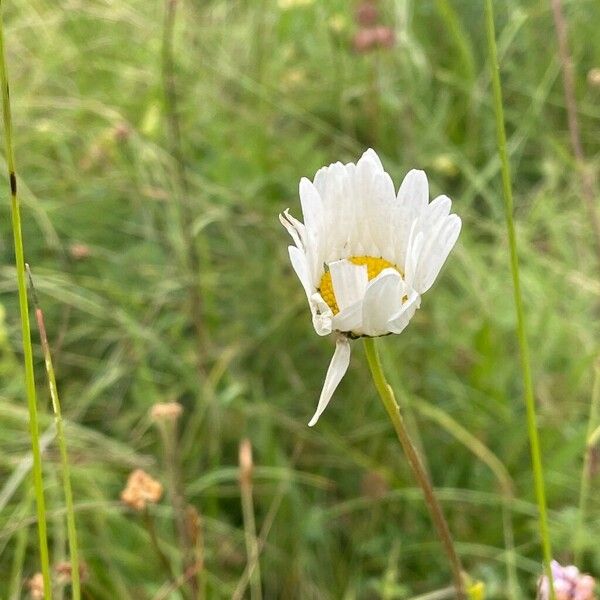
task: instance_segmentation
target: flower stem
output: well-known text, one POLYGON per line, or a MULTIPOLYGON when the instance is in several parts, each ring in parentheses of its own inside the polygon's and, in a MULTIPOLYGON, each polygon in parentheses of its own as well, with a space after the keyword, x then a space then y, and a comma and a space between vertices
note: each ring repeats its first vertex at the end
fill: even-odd
POLYGON ((143 521, 150 538, 154 550, 167 574, 170 578, 172 583, 176 584, 177 580, 177 577, 174 572, 171 563, 161 548, 153 518, 147 507, 143 510, 143 521))
MULTIPOLYGON (((189 585, 191 598, 197 598, 199 594, 198 582, 195 576, 189 578, 185 577, 185 573, 192 572, 195 567, 194 553, 186 516, 186 502, 184 492, 182 488, 182 480, 181 467, 178 444, 178 432, 176 422, 160 421, 158 425, 164 448, 165 470, 168 480, 168 488, 179 545, 182 557, 184 579, 189 585)), ((183 594, 188 597, 187 591, 183 594)))
POLYGON ((392 389, 387 382, 383 370, 378 351, 373 338, 364 338, 364 343, 367 359, 375 386, 395 429, 396 433, 413 473, 423 492, 427 506, 445 551, 450 561, 457 597, 461 599, 465 598, 461 561, 456 552, 449 528, 440 505, 436 497, 431 483, 414 446, 407 432, 392 389))
POLYGON ((7 167, 10 184, 12 226, 14 241, 15 257, 23 346, 25 377, 29 416, 29 424, 33 461, 33 475, 37 514, 40 560, 44 584, 45 600, 52 598, 45 503, 41 455, 39 445, 39 432, 36 395, 27 292, 25 277, 25 264, 16 173, 12 137, 12 124, 8 82, 4 45, 3 19, 1 14, 2 4, 0 0, 0 77, 7 167))
POLYGON ((592 465, 593 459, 593 452, 597 442, 598 428, 600 420, 600 362, 596 362, 595 369, 595 375, 586 437, 585 456, 581 479, 580 489, 579 508, 577 529, 575 539, 574 564, 580 564, 583 552, 584 526, 586 521, 590 489, 593 469, 592 465))
POLYGON ((38 301, 29 265, 25 264, 29 281, 42 348, 50 393, 53 408, 62 469, 63 490, 65 497, 67 528, 69 543, 69 550, 71 569, 71 587, 73 600, 80 600, 81 595, 80 588, 80 576, 78 543, 73 498, 69 462, 60 402, 53 364, 48 341, 43 313, 38 301))
POLYGON ((539 514, 539 526, 546 574, 549 582, 551 600, 556 598, 554 588, 551 567, 552 554, 548 522, 544 482, 532 377, 529 350, 526 333, 526 324, 520 282, 516 235, 513 214, 513 202, 510 169, 508 160, 501 85, 496 42, 492 0, 485 0, 486 29, 490 59, 490 69, 493 91, 493 100, 496 122, 498 150, 501 164, 504 206, 510 253, 510 260, 517 325, 517 335, 520 352, 520 357, 527 417, 528 433, 530 442, 535 488, 539 514))

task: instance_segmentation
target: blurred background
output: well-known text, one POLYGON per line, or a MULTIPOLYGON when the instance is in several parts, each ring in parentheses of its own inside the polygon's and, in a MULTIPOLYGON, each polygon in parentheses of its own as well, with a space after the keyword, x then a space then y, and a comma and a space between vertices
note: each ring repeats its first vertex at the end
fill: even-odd
MULTIPOLYGON (((286 207, 300 217, 297 182, 331 161, 355 161, 369 145, 377 150, 397 186, 410 167, 427 170, 432 195, 448 194, 464 230, 440 277, 405 333, 381 340, 383 358, 415 439, 423 452, 467 570, 486 583, 489 598, 508 598, 507 567, 514 563, 523 598, 533 598, 541 561, 520 373, 482 6, 469 0, 383 0, 368 2, 300 0, 15 0, 4 7, 17 165, 20 180, 25 248, 45 316, 67 427, 81 555, 85 563, 84 597, 103 599, 187 598, 187 592, 168 589, 171 576, 151 542, 148 522, 176 575, 184 569, 168 491, 177 479, 194 520, 193 540, 204 560, 203 581, 208 598, 250 597, 238 457, 239 442, 248 437, 253 448, 253 496, 264 598, 296 599, 412 598, 450 585, 450 573, 425 507, 368 375, 360 343, 355 346, 350 370, 317 427, 308 429, 333 347, 333 339, 315 336, 302 289, 287 260, 288 237, 276 217, 286 207), (140 467, 165 487, 164 497, 142 512, 119 500, 130 472, 140 467), (177 445, 169 451, 160 440, 166 428, 150 416, 153 404, 179 402, 177 445)), ((599 255, 581 177, 570 143, 560 58, 550 3, 537 0, 496 1, 496 19, 522 271, 555 557, 571 561, 597 347, 600 310, 599 255)), ((27 584, 39 568, 7 183, 0 190, 0 598, 36 597, 27 584)), ((564 0, 583 152, 591 169, 600 166, 600 4, 595 0, 564 0)), ((68 558, 60 468, 38 334, 33 326, 51 551, 57 597, 71 597, 61 566, 68 558)), ((600 499, 592 492, 581 568, 600 575, 600 499)))

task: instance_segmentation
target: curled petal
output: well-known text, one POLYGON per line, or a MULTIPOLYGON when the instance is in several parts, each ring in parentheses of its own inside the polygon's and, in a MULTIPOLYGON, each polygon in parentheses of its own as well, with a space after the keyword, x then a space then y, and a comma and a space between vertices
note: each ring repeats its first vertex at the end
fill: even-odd
POLYGON ((351 349, 350 348, 350 342, 346 336, 338 336, 336 343, 336 348, 328 369, 325 380, 316 411, 308 425, 312 427, 316 424, 319 418, 326 408, 332 396, 348 368, 350 360, 351 349))
POLYGON ((389 333, 387 326, 389 321, 401 308, 405 284, 397 270, 389 268, 382 271, 375 279, 371 281, 365 295, 363 305, 363 316, 362 333, 371 336, 379 336, 389 333))

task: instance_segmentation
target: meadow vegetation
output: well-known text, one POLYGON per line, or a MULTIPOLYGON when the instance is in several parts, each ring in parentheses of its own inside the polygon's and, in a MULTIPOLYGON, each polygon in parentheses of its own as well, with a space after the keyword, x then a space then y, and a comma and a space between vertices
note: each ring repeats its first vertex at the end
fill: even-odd
MULTIPOLYGON (((177 575, 184 567, 169 494, 142 514, 119 500, 131 472, 141 467, 168 490, 179 487, 197 512, 204 567, 197 581, 212 599, 257 593, 256 577, 240 588, 253 540, 248 538, 248 510, 255 514, 264 598, 412 598, 450 585, 450 572, 417 487, 371 382, 360 345, 356 345, 350 369, 317 426, 308 429, 334 343, 313 333, 304 293, 287 260, 288 237, 276 217, 286 207, 299 217, 298 180, 335 160, 355 161, 368 146, 376 149, 397 185, 409 168, 426 169, 433 196, 446 192, 464 223, 461 236, 439 278, 404 334, 380 340, 386 370, 436 487, 466 570, 486 584, 487 598, 534 598, 541 559, 519 360, 482 3, 465 0, 380 0, 381 20, 395 29, 395 45, 368 53, 353 49, 354 7, 344 0, 181 0, 170 24, 164 3, 141 0, 14 0, 3 7, 26 256, 44 313, 65 420, 81 559, 86 563, 83 597, 103 599, 185 598, 167 589, 171 575, 150 541, 148 516, 164 555, 177 575), (177 401, 183 406, 176 447, 149 415, 154 404, 177 401), (243 438, 252 441, 253 469, 240 477, 237 452, 243 438), (516 569, 520 594, 507 584, 511 563, 516 569)), ((573 560, 586 433, 599 349, 600 257, 569 136, 558 51, 550 4, 536 0, 505 0, 495 6, 523 290, 555 558, 565 563, 573 560)), ((10 218, 9 184, 0 193, 0 599, 27 597, 26 580, 40 571, 10 218)), ((600 4, 595 0, 564 1, 574 65, 582 144, 590 169, 600 167, 600 85, 587 72, 600 66, 600 4)), ((67 531, 59 455, 38 332, 32 320, 52 568, 68 560, 67 531)), ((598 454, 590 454, 590 497, 578 567, 600 576, 598 454)), ((69 588, 56 583, 56 597, 69 597, 69 588)))

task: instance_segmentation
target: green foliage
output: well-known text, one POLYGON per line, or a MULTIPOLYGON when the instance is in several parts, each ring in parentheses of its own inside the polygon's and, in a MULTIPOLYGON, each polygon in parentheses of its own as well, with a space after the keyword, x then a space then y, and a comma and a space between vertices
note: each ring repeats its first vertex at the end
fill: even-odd
MULTIPOLYGON (((176 400, 184 406, 179 448, 186 498, 202 514, 208 596, 230 599, 247 564, 236 458, 240 439, 250 437, 254 451, 254 501, 258 534, 273 510, 274 517, 260 561, 265 598, 409 598, 450 585, 448 568, 420 496, 370 380, 358 343, 348 375, 315 429, 308 428, 334 344, 313 334, 303 291, 287 261, 287 236, 276 215, 288 206, 299 217, 297 182, 328 162, 355 160, 369 144, 376 148, 397 185, 409 168, 426 168, 433 194, 448 193, 464 223, 462 235, 442 274, 405 333, 381 341, 387 372, 422 448, 467 571, 485 583, 489 598, 507 598, 504 504, 497 463, 508 471, 515 491, 508 507, 514 529, 515 561, 525 598, 532 597, 541 562, 514 322, 514 312, 486 53, 483 8, 467 0, 381 2, 384 20, 397 30, 395 48, 366 55, 352 51, 353 14, 345 1, 180 2, 174 37, 175 80, 189 193, 186 197, 173 152, 164 100, 161 56, 163 3, 137 0, 60 2, 16 0, 4 8, 16 153, 21 179, 25 257, 32 266, 50 340, 68 439, 81 555, 90 573, 83 587, 92 598, 152 598, 170 578, 153 550, 141 516, 123 507, 118 498, 130 471, 139 466, 167 485, 159 436, 147 414, 154 403, 176 400), (203 338, 197 335, 192 304, 198 286, 202 295, 203 338), (189 227, 201 267, 191 270, 183 227, 189 227), (186 198, 191 218, 180 219, 186 198)), ((497 4, 497 26, 524 293, 555 556, 565 562, 571 557, 599 321, 598 259, 571 154, 551 15, 545 3, 512 0, 497 4)), ((10 232, 8 185, 0 186, 0 302, 6 314, 0 326, 0 597, 5 598, 39 569, 29 471, 26 403, 21 384, 19 320, 10 232)), ((600 164, 600 89, 585 84, 588 69, 600 65, 599 4, 593 0, 565 3, 577 77, 579 108, 585 151, 592 165, 600 164)), ((66 528, 59 462, 38 334, 33 327, 52 563, 66 560, 66 528)), ((179 554, 168 500, 151 509, 163 550, 177 567, 179 554)), ((591 493, 586 526, 590 540, 600 537, 600 501, 591 493)), ((587 542, 581 568, 600 574, 600 548, 587 542)))

